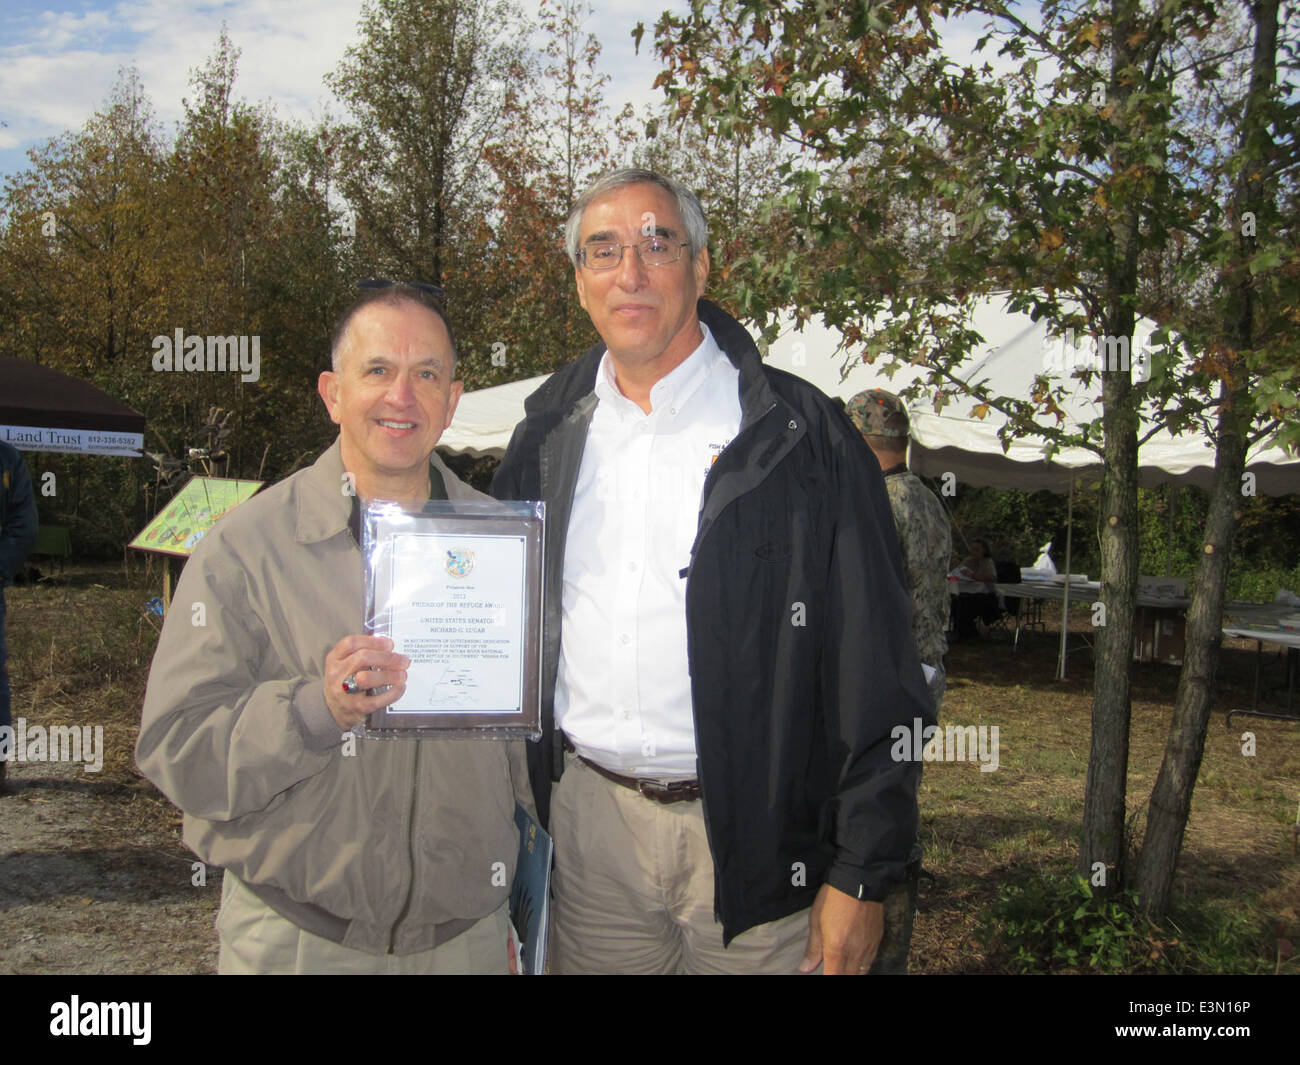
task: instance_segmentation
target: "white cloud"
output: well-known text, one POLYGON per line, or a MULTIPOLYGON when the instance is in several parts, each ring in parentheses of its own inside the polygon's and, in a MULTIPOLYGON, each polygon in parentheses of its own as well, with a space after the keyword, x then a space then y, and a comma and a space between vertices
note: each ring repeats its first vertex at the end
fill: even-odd
MULTIPOLYGON (((93 107, 86 107, 81 97, 89 83, 98 81, 91 72, 102 67, 115 68, 131 58, 125 53, 103 53, 80 50, 71 50, 48 56, 22 55, 5 59, 0 65, 0 97, 22 101, 23 111, 19 113, 8 112, 6 119, 15 125, 54 134, 68 128, 82 125, 93 107)), ((109 76, 103 80, 103 90, 96 101, 101 101, 113 79, 109 76)))
MULTIPOLYGON (((182 99, 190 94, 189 75, 210 57, 224 20, 233 44, 240 49, 238 92, 247 100, 272 102, 282 117, 309 120, 328 106, 330 96, 322 78, 335 68, 356 35, 362 0, 210 0, 188 3, 177 0, 101 0, 100 8, 79 13, 8 13, 0 19, 0 102, 0 116, 9 128, 0 128, 0 174, 25 165, 16 147, 27 147, 69 129, 77 129, 104 103, 121 68, 135 64, 157 116, 168 129, 183 116, 182 99)), ((635 106, 662 103, 662 92, 650 89, 660 64, 652 55, 653 27, 661 9, 625 0, 597 0, 586 28, 602 42, 601 68, 612 76, 606 93, 614 111, 630 100, 635 106), (639 18, 647 22, 647 35, 637 56, 629 33, 639 18)), ((521 0, 527 16, 535 17, 537 0, 521 0)), ((684 11, 684 0, 661 5, 684 11)))
POLYGON ((91 10, 83 12, 55 12, 43 11, 24 16, 17 14, 11 16, 11 30, 26 26, 26 32, 19 45, 7 47, 4 51, 38 49, 43 52, 51 52, 67 48, 90 39, 109 34, 114 26, 107 10, 91 10))
MULTIPOLYGON (((28 11, 11 4, 0 17, 0 173, 26 165, 20 151, 69 129, 77 129, 104 103, 121 68, 135 64, 158 117, 169 130, 183 116, 182 99, 190 93, 190 73, 209 59, 224 20, 234 45, 240 49, 238 90, 243 99, 272 103, 281 117, 307 121, 328 107, 330 96, 323 81, 355 39, 362 0, 98 0, 98 5, 78 12, 28 11)), ((661 66, 654 50, 654 25, 665 8, 680 13, 688 9, 687 0, 595 0, 585 29, 601 41, 600 67, 612 77, 605 94, 613 112, 629 101, 640 111, 645 105, 660 108, 666 97, 651 86, 661 66), (629 34, 639 20, 647 27, 638 53, 629 34)), ((957 62, 968 62, 980 24, 974 19, 944 24, 949 53, 957 62)), ((984 52, 999 72, 1012 64, 984 52)), ((528 16, 535 17, 537 0, 521 0, 528 16)))
MULTIPOLYGON (((224 20, 233 44, 241 51, 237 89, 244 99, 272 102, 282 116, 307 120, 329 98, 322 76, 335 67, 355 35, 361 0, 222 0, 186 4, 175 0, 120 0, 83 13, 10 13, 0 18, 0 101, 5 101, 0 116, 8 126, 0 129, 0 149, 26 147, 69 129, 77 129, 104 103, 121 67, 135 64, 157 116, 169 127, 183 116, 182 99, 190 93, 190 74, 212 54, 224 20)), ((25 163, 18 153, 0 151, 0 171, 17 169, 25 163)))

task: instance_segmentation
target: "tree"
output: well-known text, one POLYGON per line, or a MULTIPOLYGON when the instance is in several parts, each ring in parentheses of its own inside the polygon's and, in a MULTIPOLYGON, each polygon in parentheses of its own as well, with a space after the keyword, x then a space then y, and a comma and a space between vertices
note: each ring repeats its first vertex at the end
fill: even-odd
POLYGON ((250 422, 275 407, 271 377, 262 378, 261 365, 273 366, 281 354, 262 332, 262 272, 278 270, 285 249, 272 196, 276 165, 273 120, 267 112, 236 98, 239 52, 223 27, 212 55, 204 65, 191 73, 192 98, 183 99, 184 114, 173 150, 167 189, 154 208, 168 210, 179 238, 172 243, 169 266, 174 287, 169 302, 170 319, 156 322, 156 332, 167 336, 176 328, 205 336, 258 337, 258 380, 242 380, 248 374, 208 372, 193 376, 168 412, 177 447, 190 447, 189 440, 207 420, 207 412, 216 405, 234 412, 231 448, 236 470, 264 451, 250 422))
POLYGON ((367 0, 360 18, 361 41, 347 50, 343 62, 327 80, 348 110, 351 121, 342 127, 343 190, 356 215, 357 239, 373 265, 394 271, 400 278, 459 288, 464 274, 458 244, 491 209, 491 189, 485 182, 484 151, 502 130, 502 106, 510 74, 522 68, 522 49, 511 40, 520 25, 516 10, 504 0, 367 0))
MULTIPOLYGON (((166 302, 171 219, 156 207, 166 168, 166 150, 136 70, 123 70, 104 105, 78 131, 67 133, 28 153, 32 166, 5 181, 0 239, 0 336, 6 352, 51 366, 97 384, 141 411, 150 412, 157 383, 147 364, 152 321, 166 302)), ((137 485, 129 460, 100 459, 93 478, 82 479, 82 465, 63 455, 34 458, 33 469, 55 473, 56 496, 39 501, 47 518, 72 527, 80 548, 122 541, 139 525, 137 485)))
POLYGON ((121 71, 104 109, 93 115, 79 133, 62 135, 31 154, 32 168, 7 180, 4 199, 5 237, 0 262, 11 318, 10 342, 14 351, 75 374, 130 373, 127 360, 144 340, 142 321, 156 305, 166 271, 158 258, 169 221, 153 209, 159 174, 165 163, 153 114, 135 69, 121 71))
POLYGON ((264 362, 256 418, 256 442, 267 451, 267 468, 282 475, 323 446, 333 431, 312 388, 317 375, 330 366, 330 339, 336 317, 354 295, 352 284, 364 274, 356 262, 353 221, 337 191, 338 131, 326 120, 312 128, 284 125, 275 131, 276 167, 271 186, 275 233, 264 238, 253 257, 252 284, 264 347, 273 356, 264 362))
MULTIPOLYGON (((1295 182, 1300 166, 1295 133, 1300 105, 1278 80, 1279 54, 1286 55, 1279 31, 1280 0, 1258 0, 1248 6, 1254 40, 1244 94, 1227 93, 1216 125, 1236 130, 1234 150, 1210 156, 1210 187, 1230 187, 1229 223, 1201 243, 1191 266, 1211 266, 1218 274, 1219 286, 1210 303, 1220 312, 1201 333, 1201 341, 1221 362, 1218 377, 1215 480, 1205 525, 1204 544, 1187 619, 1185 656, 1166 750, 1150 801, 1147 823, 1134 879, 1144 910, 1157 919, 1166 913, 1213 705, 1225 591, 1235 531, 1242 514, 1243 476, 1258 392, 1277 418, 1283 417, 1280 377, 1294 379, 1296 326, 1300 324, 1300 233, 1297 229, 1295 182)), ((1293 390, 1284 398, 1294 406, 1293 390)))
MULTIPOLYGON (((1166 260, 1172 242, 1199 240, 1198 221, 1214 207, 1196 181, 1198 143, 1180 126, 1181 73, 1171 60, 1182 42, 1205 40, 1219 24, 1214 5, 1196 0, 1044 3, 1035 23, 999 1, 948 4, 840 2, 800 5, 762 0, 722 0, 658 20, 655 46, 667 65, 665 88, 681 113, 725 125, 745 138, 764 133, 796 145, 801 155, 785 167, 781 204, 794 224, 794 240, 749 258, 737 283, 742 308, 761 316, 787 305, 843 330, 848 346, 870 360, 881 355, 927 365, 936 408, 962 383, 952 373, 976 339, 966 325, 972 293, 1008 288, 1012 307, 1048 319, 1059 336, 1070 327, 1096 339, 1102 360, 1075 367, 1044 366, 1028 396, 996 396, 979 382, 970 388, 983 406, 1007 414, 1005 434, 1043 438, 1047 454, 1066 444, 1092 448, 1105 463, 1098 530, 1106 624, 1098 633, 1091 750, 1079 866, 1104 891, 1116 890, 1124 878, 1130 667, 1137 571, 1137 465, 1139 411, 1175 429, 1205 415, 1225 368, 1204 359, 1185 369, 1171 335, 1189 322, 1162 314, 1161 347, 1132 359, 1142 274, 1166 260), (935 16, 986 15, 1000 53, 1014 68, 997 77, 990 66, 958 68, 944 58, 935 16), (1100 385, 1104 417, 1073 436, 1060 429, 1058 396, 1080 382, 1100 385), (940 209, 927 235, 903 249, 888 234, 904 203, 940 209)), ((1276 420, 1295 399, 1278 380, 1260 431, 1276 432, 1276 420)), ((1197 76, 1214 81, 1213 64, 1203 63, 1197 76)))
POLYGON ((610 118, 603 94, 609 78, 596 69, 601 48, 597 39, 583 29, 591 7, 581 0, 541 0, 537 21, 545 39, 540 55, 523 63, 509 84, 502 135, 486 153, 501 191, 481 280, 487 285, 493 323, 484 333, 490 348, 473 367, 478 383, 492 383, 555 370, 598 339, 576 298, 571 267, 564 252, 564 225, 571 207, 584 186, 609 167, 625 114, 610 118))

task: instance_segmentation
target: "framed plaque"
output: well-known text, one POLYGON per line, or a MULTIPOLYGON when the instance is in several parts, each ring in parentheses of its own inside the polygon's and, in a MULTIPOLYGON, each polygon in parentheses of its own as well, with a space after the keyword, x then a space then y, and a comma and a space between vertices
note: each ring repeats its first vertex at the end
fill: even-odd
POLYGON ((362 548, 366 569, 366 631, 393 639, 395 651, 411 660, 405 692, 398 701, 369 715, 363 734, 372 737, 411 737, 534 738, 540 734, 540 681, 544 507, 542 502, 430 501, 417 510, 386 502, 373 502, 364 507, 362 548))

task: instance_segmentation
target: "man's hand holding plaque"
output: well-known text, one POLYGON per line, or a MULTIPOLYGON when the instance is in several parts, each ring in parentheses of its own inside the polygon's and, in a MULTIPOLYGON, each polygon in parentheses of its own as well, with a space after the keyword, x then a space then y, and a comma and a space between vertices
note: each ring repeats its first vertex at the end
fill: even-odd
POLYGON ((350 635, 339 641, 326 656, 323 686, 326 703, 333 717, 345 732, 364 722, 370 714, 397 701, 404 694, 410 660, 394 652, 394 642, 386 636, 350 635))

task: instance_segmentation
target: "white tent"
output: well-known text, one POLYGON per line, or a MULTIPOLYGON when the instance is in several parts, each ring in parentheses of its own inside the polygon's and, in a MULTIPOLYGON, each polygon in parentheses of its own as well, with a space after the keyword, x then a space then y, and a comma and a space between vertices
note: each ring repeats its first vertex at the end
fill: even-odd
POLYGON ((500 385, 464 393, 457 407, 452 425, 443 432, 437 447, 452 453, 462 453, 477 457, 491 456, 502 459, 515 426, 524 418, 524 403, 527 397, 548 379, 549 375, 541 375, 500 385))
MULTIPOLYGON (((983 420, 972 415, 977 400, 959 396, 936 414, 927 397, 909 403, 913 448, 908 462, 915 471, 935 478, 951 472, 959 484, 1038 490, 1068 491, 1073 474, 1099 474, 1102 462, 1094 452, 1078 448, 1061 451, 1049 463, 1043 456, 1043 440, 1029 437, 1014 441, 1005 453, 997 432, 1006 419, 991 409, 983 420)), ((1028 396, 1034 377, 1046 370, 1073 385, 1073 394, 1061 405, 1069 426, 1090 423, 1102 417, 1099 377, 1086 386, 1069 372, 1090 354, 1088 344, 1073 345, 1049 335, 1046 324, 1007 310, 1001 296, 982 300, 975 312, 971 326, 986 339, 959 368, 959 375, 968 382, 986 380, 995 395, 1028 396)), ((883 359, 870 366, 858 360, 842 378, 843 355, 836 354, 840 336, 816 322, 795 331, 788 322, 766 358, 768 363, 801 376, 827 393, 847 400, 860 391, 877 387, 899 392, 926 371, 903 365, 890 377, 883 372, 883 359)), ((542 376, 465 394, 461 400, 452 427, 445 432, 439 445, 454 452, 502 456, 514 427, 524 416, 524 401, 547 377, 542 376)), ((1140 447, 1141 482, 1211 485, 1215 452, 1207 438, 1199 434, 1174 438, 1161 431, 1140 447)), ((1255 492, 1277 496, 1300 491, 1300 458, 1290 458, 1280 448, 1254 448, 1246 468, 1255 475, 1255 492)), ((1141 319, 1133 358, 1135 376, 1143 372, 1142 351, 1154 325, 1141 319)))

